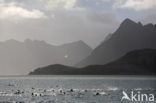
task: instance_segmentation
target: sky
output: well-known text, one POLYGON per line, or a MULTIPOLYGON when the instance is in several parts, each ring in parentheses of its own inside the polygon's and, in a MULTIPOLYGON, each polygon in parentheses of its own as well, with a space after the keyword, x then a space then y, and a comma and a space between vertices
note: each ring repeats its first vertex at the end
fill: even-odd
POLYGON ((151 23, 156 24, 156 0, 0 0, 0 41, 3 41, 11 39, 22 41, 26 39, 39 40, 43 40, 51 44, 56 45, 60 45, 66 43, 82 40, 94 49, 98 45, 104 40, 106 36, 112 33, 117 29, 119 25, 125 18, 129 18, 137 22, 140 21, 144 24, 151 23))

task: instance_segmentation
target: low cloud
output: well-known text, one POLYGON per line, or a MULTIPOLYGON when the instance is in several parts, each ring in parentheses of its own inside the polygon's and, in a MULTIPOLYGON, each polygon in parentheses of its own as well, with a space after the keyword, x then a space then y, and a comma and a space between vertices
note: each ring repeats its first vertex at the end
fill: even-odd
POLYGON ((59 10, 57 9, 62 10, 60 9, 67 10, 84 10, 84 8, 76 7, 77 0, 45 0, 45 8, 48 10, 59 10))
POLYGON ((1 1, 0 4, 0 11, 1 11, 0 15, 0 19, 10 19, 8 20, 12 19, 15 20, 24 19, 22 18, 27 19, 33 19, 46 18, 46 15, 42 12, 41 11, 36 9, 28 10, 19 6, 18 3, 14 2, 7 3, 3 1, 1 1))
POLYGON ((114 0, 113 8, 114 7, 115 8, 119 8, 123 9, 127 8, 128 9, 132 9, 137 11, 144 10, 154 9, 156 6, 156 0, 114 0))

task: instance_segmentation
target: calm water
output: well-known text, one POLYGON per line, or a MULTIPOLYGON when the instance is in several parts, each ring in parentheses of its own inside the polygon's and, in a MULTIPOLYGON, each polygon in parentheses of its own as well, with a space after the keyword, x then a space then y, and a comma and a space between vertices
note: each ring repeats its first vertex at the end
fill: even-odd
MULTIPOLYGON (((148 94, 151 93, 155 95, 156 95, 156 77, 145 77, 113 76, 11 76, 8 77, 6 76, 4 77, 0 77, 0 103, 118 103, 131 102, 126 100, 121 102, 122 94, 123 90, 128 93, 132 92, 131 91, 144 93, 148 94)), ((150 103, 148 102, 140 102, 143 103, 150 103)), ((156 102, 152 102, 152 103, 156 103, 156 102)))

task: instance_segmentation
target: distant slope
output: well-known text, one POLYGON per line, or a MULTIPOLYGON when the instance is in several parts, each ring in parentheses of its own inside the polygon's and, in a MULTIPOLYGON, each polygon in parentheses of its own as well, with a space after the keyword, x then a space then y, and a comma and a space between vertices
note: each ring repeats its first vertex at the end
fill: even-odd
POLYGON ((125 19, 121 24, 119 28, 113 33, 111 37, 102 43, 96 48, 93 51, 89 56, 77 64, 75 65, 78 67, 84 67, 88 65, 102 65, 108 63, 117 59, 122 56, 126 53, 134 50, 139 49, 149 48, 156 49, 156 25, 151 24, 145 25, 144 26, 140 23, 136 23, 133 21, 129 19, 125 19))
POLYGON ((58 64, 53 64, 55 65, 51 65, 41 68, 39 68, 35 70, 34 71, 29 73, 31 75, 52 75, 55 74, 53 75, 62 74, 74 74, 75 70, 74 72, 74 68, 76 71, 76 68, 62 65, 58 64))
POLYGON ((28 39, 23 42, 21 42, 14 40, 9 40, 4 42, 0 42, 0 75, 21 75, 26 74, 34 68, 35 68, 48 65, 50 64, 54 64, 73 65, 86 57, 91 53, 92 49, 82 41, 79 41, 70 43, 63 45, 57 46, 51 45, 43 41, 33 40, 35 41, 31 40, 28 39))
POLYGON ((105 65, 93 65, 82 68, 77 68, 60 65, 52 65, 45 67, 37 69, 30 73, 30 75, 156 75, 156 49, 144 49, 142 50, 137 50, 127 53, 126 55, 115 61, 105 65))

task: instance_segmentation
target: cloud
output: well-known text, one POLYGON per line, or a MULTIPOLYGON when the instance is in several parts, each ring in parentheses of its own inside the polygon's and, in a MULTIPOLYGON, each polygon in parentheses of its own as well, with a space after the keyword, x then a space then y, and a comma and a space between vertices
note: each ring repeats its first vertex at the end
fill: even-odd
POLYGON ((113 6, 115 8, 121 8, 121 9, 125 8, 129 9, 133 9, 137 11, 144 10, 154 9, 156 6, 156 0, 115 0, 113 6))
POLYGON ((0 2, 0 32, 1 30, 0 40, 7 40, 12 38, 18 40, 22 41, 27 38, 40 40, 44 40, 52 44, 63 44, 69 42, 80 40, 84 41, 93 47, 96 47, 108 34, 113 32, 118 26, 118 22, 117 18, 113 12, 109 10, 110 11, 107 11, 109 6, 111 9, 111 3, 107 3, 110 1, 108 0, 54 0, 5 0, 2 2, 0 2), (15 21, 20 20, 22 20, 19 22, 10 22, 8 19, 15 21), (96 2, 100 3, 98 4, 100 5, 96 5, 96 2), (7 20, 3 20, 3 19, 7 19, 7 20), (47 19, 42 19, 45 18, 47 19))
POLYGON ((93 17, 88 17, 88 15, 94 16, 94 12, 93 14, 84 15, 67 13, 56 13, 54 17, 53 15, 51 16, 56 18, 54 19, 37 19, 35 20, 31 19, 21 22, 16 23, 7 21, 0 20, 0 29, 1 33, 0 37, 0 41, 3 40, 7 40, 12 38, 18 40, 23 41, 23 40, 28 38, 38 40, 43 40, 47 41, 47 42, 55 45, 62 44, 79 40, 83 40, 84 41, 88 44, 93 47, 96 47, 100 42, 104 40, 105 36, 114 31, 117 26, 116 27, 116 22, 112 22, 109 24, 107 20, 109 19, 107 18, 112 18, 111 15, 107 17, 104 21, 105 17, 101 16, 102 14, 97 13, 96 17, 93 18, 103 18, 102 17, 104 18, 102 19, 98 21, 97 19, 96 20, 90 19, 93 17))
POLYGON ((41 11, 36 9, 28 10, 24 8, 20 7, 18 3, 14 2, 7 3, 3 1, 1 1, 0 4, 0 11, 1 11, 0 15, 0 19, 10 19, 17 20, 25 18, 26 19, 33 19, 46 18, 46 15, 42 12, 41 11))
POLYGON ((76 7, 77 0, 45 0, 46 4, 45 3, 45 8, 48 10, 54 10, 58 9, 71 10, 84 10, 84 8, 76 7))
POLYGON ((103 0, 101 1, 108 2, 113 1, 111 0, 103 0))

